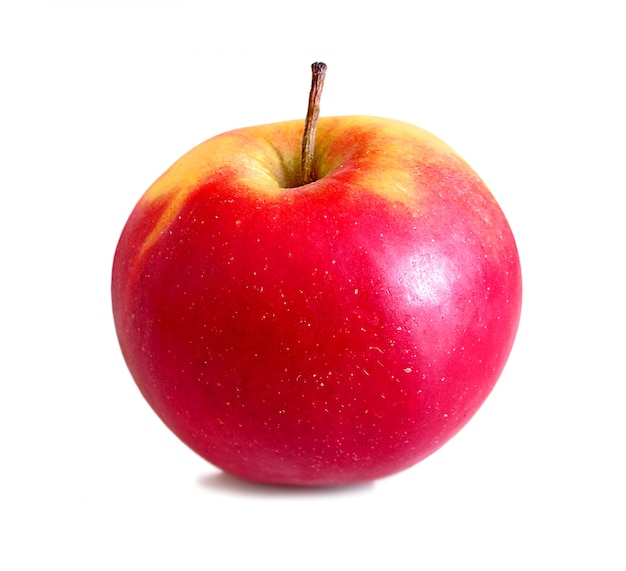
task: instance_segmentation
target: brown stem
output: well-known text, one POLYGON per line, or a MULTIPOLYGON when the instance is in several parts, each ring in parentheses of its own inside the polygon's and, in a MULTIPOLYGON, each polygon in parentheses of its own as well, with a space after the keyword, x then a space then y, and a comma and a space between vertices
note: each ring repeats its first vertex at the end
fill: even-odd
POLYGON ((302 143, 302 153, 301 158, 302 178, 303 184, 309 184, 315 180, 315 173, 313 169, 314 148, 316 128, 320 112, 320 101, 327 68, 326 64, 321 62, 316 62, 311 65, 312 73, 312 81, 302 143))

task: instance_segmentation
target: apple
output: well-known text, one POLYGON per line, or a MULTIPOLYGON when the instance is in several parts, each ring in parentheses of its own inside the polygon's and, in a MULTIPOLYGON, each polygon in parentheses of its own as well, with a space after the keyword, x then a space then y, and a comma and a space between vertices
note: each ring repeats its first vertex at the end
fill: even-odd
POLYGON ((301 120, 238 129, 211 138, 177 160, 141 197, 122 231, 112 266, 112 300, 114 321, 123 356, 140 391, 161 420, 192 450, 227 473, 257 482, 308 486, 345 484, 375 480, 407 469, 436 451, 468 422, 491 392, 510 354, 519 323, 522 293, 520 265, 514 237, 501 208, 478 175, 447 144, 418 127, 395 120, 367 116, 319 117, 319 94, 310 99, 306 130, 301 120))

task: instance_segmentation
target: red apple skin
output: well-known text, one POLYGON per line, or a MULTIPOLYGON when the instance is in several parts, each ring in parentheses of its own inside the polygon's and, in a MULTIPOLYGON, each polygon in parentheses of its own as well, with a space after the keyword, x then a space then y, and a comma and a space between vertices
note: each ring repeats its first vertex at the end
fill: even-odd
POLYGON ((522 291, 520 265, 514 238, 503 213, 483 182, 452 149, 425 131, 405 123, 373 117, 337 117, 319 119, 315 164, 318 180, 298 187, 302 121, 293 121, 233 131, 210 139, 179 159, 141 198, 124 228, 114 257, 112 287, 114 321, 123 355, 141 393, 164 423, 195 452, 228 473, 257 482, 298 485, 333 485, 369 481, 402 471, 433 453, 465 425, 490 393, 508 358, 519 323, 522 291))

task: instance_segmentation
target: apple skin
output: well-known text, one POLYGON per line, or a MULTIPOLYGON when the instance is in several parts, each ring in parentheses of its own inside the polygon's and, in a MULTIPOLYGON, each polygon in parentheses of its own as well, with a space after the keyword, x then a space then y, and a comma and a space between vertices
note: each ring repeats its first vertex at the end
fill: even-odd
POLYGON ((507 361, 519 324, 522 292, 520 264, 513 234, 499 206, 479 177, 452 149, 431 134, 406 123, 374 117, 352 116, 319 119, 314 163, 318 180, 299 187, 302 120, 235 130, 209 139, 179 159, 140 199, 121 234, 113 263, 112 297, 115 326, 126 363, 143 396, 166 425, 195 452, 228 473, 257 482, 314 486, 363 482, 391 475, 416 464, 442 446, 469 421, 493 388, 507 361))

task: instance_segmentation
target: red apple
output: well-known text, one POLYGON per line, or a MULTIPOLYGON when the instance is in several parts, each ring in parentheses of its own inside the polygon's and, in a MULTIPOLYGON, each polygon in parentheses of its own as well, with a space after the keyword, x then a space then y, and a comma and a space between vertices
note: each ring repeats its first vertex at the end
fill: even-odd
POLYGON ((121 234, 113 265, 112 296, 115 324, 123 355, 140 391, 163 422, 195 452, 226 472, 252 480, 277 484, 328 485, 367 481, 405 470, 438 449, 465 425, 488 396, 505 365, 518 327, 521 304, 521 272, 514 237, 498 204, 475 172, 445 143, 413 125, 382 118, 351 116, 319 119, 313 162, 314 181, 301 185, 302 120, 236 130, 209 139, 179 159, 140 199, 121 234))

